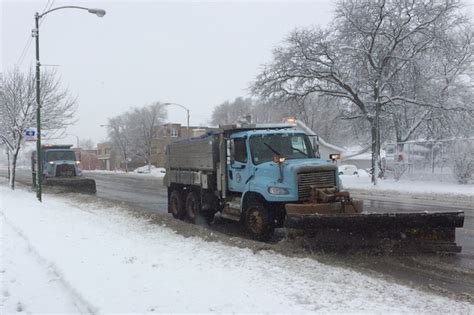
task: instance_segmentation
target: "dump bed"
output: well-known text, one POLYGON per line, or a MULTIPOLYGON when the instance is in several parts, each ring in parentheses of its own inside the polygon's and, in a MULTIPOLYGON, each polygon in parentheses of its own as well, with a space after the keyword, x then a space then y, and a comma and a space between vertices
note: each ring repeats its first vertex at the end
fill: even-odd
POLYGON ((198 138, 194 138, 172 143, 167 146, 167 166, 168 170, 188 170, 213 172, 215 171, 219 160, 219 138, 217 134, 211 134, 198 138))

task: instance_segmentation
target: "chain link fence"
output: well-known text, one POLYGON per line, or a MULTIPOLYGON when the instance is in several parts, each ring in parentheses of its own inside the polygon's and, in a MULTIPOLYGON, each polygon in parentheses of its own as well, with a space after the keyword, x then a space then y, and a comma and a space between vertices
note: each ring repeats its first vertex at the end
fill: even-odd
POLYGON ((404 178, 425 180, 448 181, 456 181, 463 184, 472 182, 474 171, 474 138, 467 138, 463 139, 454 139, 419 141, 413 141, 394 143, 387 143, 385 146, 385 157, 384 162, 385 172, 385 176, 397 179, 404 178))

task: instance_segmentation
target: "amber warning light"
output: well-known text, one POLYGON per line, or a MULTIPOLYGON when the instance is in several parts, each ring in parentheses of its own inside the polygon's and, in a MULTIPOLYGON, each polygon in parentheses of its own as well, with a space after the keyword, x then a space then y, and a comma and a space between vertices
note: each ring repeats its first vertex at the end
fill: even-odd
POLYGON ((334 161, 336 160, 340 160, 341 156, 339 153, 333 153, 335 154, 331 154, 330 153, 329 158, 334 161))
POLYGON ((284 157, 276 156, 273 158, 273 162, 277 164, 280 164, 284 162, 285 160, 285 158, 284 157))

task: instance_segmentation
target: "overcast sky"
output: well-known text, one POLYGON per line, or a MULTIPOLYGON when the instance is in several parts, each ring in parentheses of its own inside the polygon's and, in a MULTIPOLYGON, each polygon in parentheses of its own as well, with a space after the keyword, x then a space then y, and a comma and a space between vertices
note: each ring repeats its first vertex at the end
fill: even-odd
MULTIPOLYGON (((81 10, 60 10, 47 15, 40 27, 40 60, 43 65, 55 65, 65 85, 78 99, 77 123, 67 131, 82 138, 91 138, 97 142, 106 138, 106 131, 98 125, 107 123, 107 118, 122 113, 131 107, 144 105, 156 101, 181 103, 191 110, 191 125, 207 124, 214 106, 236 97, 248 95, 248 86, 258 73, 259 66, 271 59, 271 49, 296 27, 311 25, 326 25, 331 19, 333 8, 329 1, 281 2, 262 2, 224 1, 217 2, 175 1, 55 1, 53 6, 72 5, 103 8, 108 12, 103 19, 81 10)), ((8 71, 17 64, 34 25, 34 11, 42 12, 49 1, 1 1, 1 60, 2 72, 8 71)), ((178 107, 168 107, 169 121, 185 124, 185 111, 178 107)), ((20 68, 26 70, 34 65, 34 40, 29 47, 20 68)))

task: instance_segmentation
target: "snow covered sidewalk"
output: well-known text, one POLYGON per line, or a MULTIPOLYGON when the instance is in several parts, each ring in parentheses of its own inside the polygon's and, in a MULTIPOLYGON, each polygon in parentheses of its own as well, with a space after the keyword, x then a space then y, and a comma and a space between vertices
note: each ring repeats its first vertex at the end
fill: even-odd
POLYGON ((0 281, 0 314, 7 314, 22 311, 33 313, 58 312, 104 313, 187 312, 269 312, 302 313, 306 312, 415 313, 435 314, 448 313, 473 313, 473 305, 455 301, 363 275, 347 269, 325 265, 311 259, 291 258, 266 251, 253 252, 249 250, 177 235, 171 229, 133 217, 121 210, 102 206, 83 206, 58 196, 45 195, 43 204, 38 203, 33 193, 19 189, 13 192, 0 183, 0 222, 1 232, 0 281))

